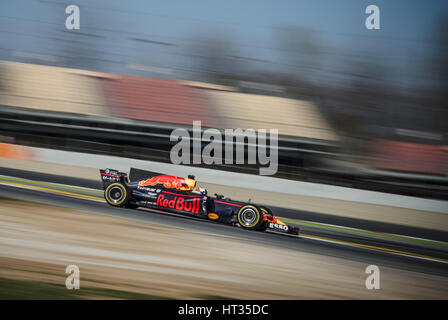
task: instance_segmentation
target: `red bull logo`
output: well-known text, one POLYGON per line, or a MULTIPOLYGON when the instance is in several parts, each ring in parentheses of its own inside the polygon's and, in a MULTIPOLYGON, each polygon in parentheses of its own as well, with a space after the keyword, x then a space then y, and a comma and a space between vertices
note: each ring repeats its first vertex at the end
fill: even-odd
POLYGON ((165 198, 165 196, 161 194, 157 197, 157 206, 164 208, 176 209, 177 210, 187 212, 195 213, 197 214, 199 210, 200 203, 200 199, 198 198, 191 198, 186 200, 185 198, 181 197, 174 197, 172 200, 165 198))
POLYGON ((180 177, 169 175, 160 175, 139 182, 138 185, 143 187, 146 186, 154 186, 160 184, 167 188, 172 188, 185 191, 191 190, 196 186, 196 181, 192 179, 188 179, 180 177))

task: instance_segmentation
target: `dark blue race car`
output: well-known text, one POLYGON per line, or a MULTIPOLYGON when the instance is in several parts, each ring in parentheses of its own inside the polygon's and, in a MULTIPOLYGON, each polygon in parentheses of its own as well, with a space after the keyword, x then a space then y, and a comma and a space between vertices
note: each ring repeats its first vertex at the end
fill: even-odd
POLYGON ((103 184, 105 200, 110 206, 132 208, 143 207, 202 218, 241 227, 245 229, 262 231, 269 230, 298 236, 298 228, 287 224, 276 218, 268 208, 250 203, 232 200, 217 194, 212 197, 207 194, 207 190, 198 186, 194 176, 180 177, 131 168, 129 174, 112 169, 104 169, 100 170, 101 177, 103 184))

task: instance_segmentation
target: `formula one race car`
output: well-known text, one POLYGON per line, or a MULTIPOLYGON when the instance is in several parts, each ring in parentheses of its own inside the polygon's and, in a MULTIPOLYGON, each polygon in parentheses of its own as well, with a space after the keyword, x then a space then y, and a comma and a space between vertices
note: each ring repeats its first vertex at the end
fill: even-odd
POLYGON ((207 195, 207 190, 198 186, 194 176, 189 176, 185 178, 131 168, 129 175, 114 169, 106 169, 100 170, 101 177, 103 184, 105 200, 110 206, 132 208, 143 207, 192 216, 216 221, 221 223, 239 226, 245 229, 262 231, 269 230, 290 234, 297 235, 299 231, 297 227, 288 225, 276 218, 268 208, 250 203, 232 200, 217 194, 213 197, 207 195))

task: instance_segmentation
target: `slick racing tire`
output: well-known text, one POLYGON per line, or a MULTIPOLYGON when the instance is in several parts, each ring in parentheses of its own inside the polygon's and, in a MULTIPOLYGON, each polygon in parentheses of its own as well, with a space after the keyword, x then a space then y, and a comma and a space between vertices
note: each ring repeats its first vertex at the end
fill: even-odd
POLYGON ((263 217, 259 209, 256 207, 252 205, 246 205, 242 207, 238 210, 237 216, 238 222, 243 229, 254 230, 258 230, 263 226, 264 222, 263 217))
POLYGON ((116 182, 118 183, 113 183, 108 186, 107 187, 104 194, 105 199, 108 204, 115 207, 120 207, 127 206, 129 201, 130 194, 128 189, 124 184, 120 183, 116 182))

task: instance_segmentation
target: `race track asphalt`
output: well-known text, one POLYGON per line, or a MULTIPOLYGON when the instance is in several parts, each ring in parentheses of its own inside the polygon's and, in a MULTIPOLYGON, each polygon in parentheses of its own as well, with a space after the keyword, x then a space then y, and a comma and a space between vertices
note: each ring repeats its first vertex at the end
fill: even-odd
MULTIPOLYGON (((284 208, 271 208, 277 216, 298 221, 301 231, 299 237, 288 236, 266 232, 247 231, 240 228, 220 224, 210 221, 173 214, 167 214, 152 210, 140 208, 135 210, 120 208, 113 208, 97 198, 91 199, 53 192, 51 188, 43 188, 39 189, 27 188, 26 182, 18 183, 3 181, 0 176, 0 196, 15 198, 81 210, 93 213, 106 215, 176 228, 183 232, 192 232, 212 234, 218 237, 228 237, 260 244, 260 251, 265 246, 282 247, 316 254, 336 257, 361 262, 367 265, 375 265, 443 276, 448 276, 448 261, 447 232, 407 227, 355 219, 350 219, 284 208), (388 233, 409 237, 409 241, 398 237, 373 237, 364 232, 352 232, 350 228, 358 228, 375 232, 379 234, 388 233), (432 240, 439 243, 435 245, 429 245, 416 241, 411 241, 414 237, 432 240), (348 227, 345 233, 344 227, 348 227)), ((4 168, 0 168, 0 175, 31 180, 39 182, 47 182, 93 189, 101 189, 101 181, 79 179, 4 168)))

